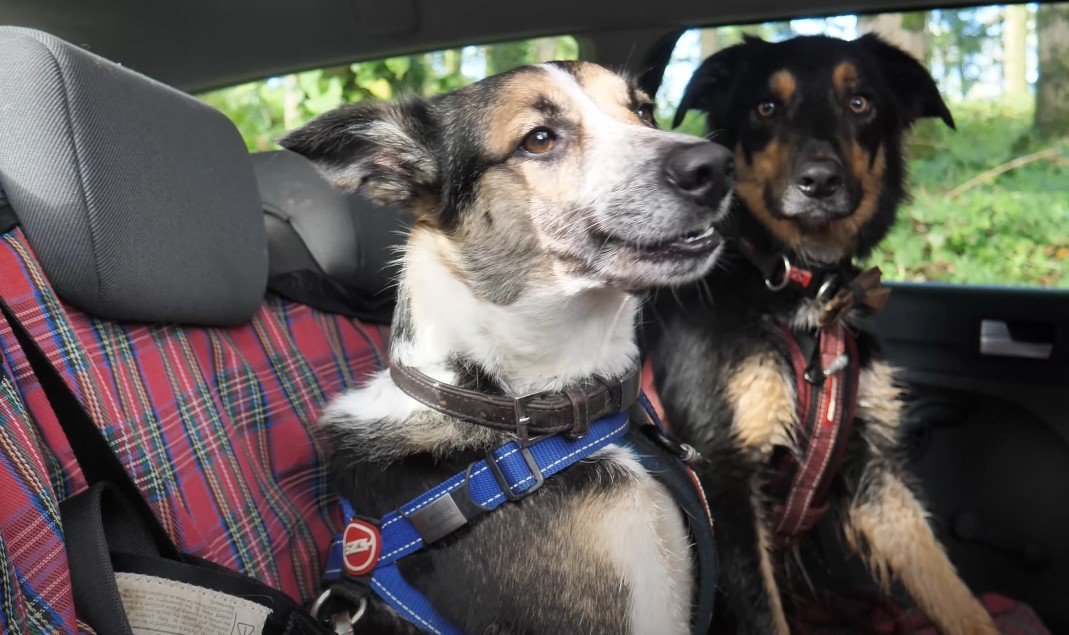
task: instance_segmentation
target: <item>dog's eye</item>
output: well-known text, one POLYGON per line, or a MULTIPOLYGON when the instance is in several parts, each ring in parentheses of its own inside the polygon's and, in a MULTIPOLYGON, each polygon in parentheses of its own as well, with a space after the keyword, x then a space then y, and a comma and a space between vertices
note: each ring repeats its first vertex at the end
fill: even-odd
POLYGON ((546 153, 553 149, 555 145, 557 137, 551 130, 544 128, 538 128, 527 135, 522 141, 520 147, 528 153, 537 155, 546 153))
POLYGON ((849 100, 849 107, 852 112, 856 114, 866 114, 871 108, 871 104, 869 100, 863 96, 855 95, 849 100))
POLYGON ((636 115, 645 123, 649 125, 654 125, 654 107, 652 103, 645 103, 636 108, 636 115))
POLYGON ((757 103, 756 111, 758 115, 764 118, 768 118, 775 114, 777 107, 775 102, 770 100, 765 100, 757 103))

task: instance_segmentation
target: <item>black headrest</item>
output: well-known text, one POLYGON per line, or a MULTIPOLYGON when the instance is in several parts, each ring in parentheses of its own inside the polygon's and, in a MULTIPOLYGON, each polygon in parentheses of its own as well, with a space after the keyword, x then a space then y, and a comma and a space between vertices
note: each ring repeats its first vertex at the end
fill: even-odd
POLYGON ((260 200, 248 154, 236 129, 223 115, 191 97, 43 33, 23 28, 0 27, 0 184, 51 284, 63 300, 87 312, 110 319, 226 325, 247 321, 260 305, 266 287, 267 253, 260 200))
POLYGON ((397 273, 398 248, 405 243, 410 217, 399 208, 378 206, 359 195, 345 195, 324 180, 310 162, 300 155, 284 150, 253 155, 253 159, 264 207, 269 249, 270 274, 268 285, 272 291, 303 304, 377 323, 389 324, 395 302, 394 282, 397 273))

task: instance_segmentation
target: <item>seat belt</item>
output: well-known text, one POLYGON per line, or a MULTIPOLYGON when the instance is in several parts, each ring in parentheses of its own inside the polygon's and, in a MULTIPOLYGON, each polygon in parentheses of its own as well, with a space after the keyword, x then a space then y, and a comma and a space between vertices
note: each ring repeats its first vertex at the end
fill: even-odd
POLYGON ((11 328, 47 398, 89 486, 87 490, 61 501, 60 508, 74 600, 81 619, 101 635, 133 635, 135 627, 139 632, 187 632, 202 635, 323 635, 330 632, 289 596, 258 581, 214 563, 181 552, 167 534, 101 432, 62 377, 1 297, 0 311, 11 328))

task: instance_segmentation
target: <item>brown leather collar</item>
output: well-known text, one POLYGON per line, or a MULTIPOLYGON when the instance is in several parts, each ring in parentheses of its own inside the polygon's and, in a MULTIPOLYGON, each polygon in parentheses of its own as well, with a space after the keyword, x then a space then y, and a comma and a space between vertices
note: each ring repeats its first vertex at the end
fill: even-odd
POLYGON ((636 367, 621 379, 614 381, 593 381, 559 392, 536 393, 515 397, 487 394, 440 382, 411 367, 395 364, 390 367, 391 377, 396 385, 409 396, 438 411, 465 421, 491 428, 516 434, 524 448, 532 437, 564 433, 574 439, 586 434, 592 421, 627 410, 637 399, 640 389, 640 369, 636 367))

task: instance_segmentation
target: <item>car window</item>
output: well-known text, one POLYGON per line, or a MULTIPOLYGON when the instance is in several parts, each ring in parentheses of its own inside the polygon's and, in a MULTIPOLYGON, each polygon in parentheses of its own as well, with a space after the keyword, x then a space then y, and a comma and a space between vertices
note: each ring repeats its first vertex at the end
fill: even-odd
MULTIPOLYGON (((850 15, 743 26, 733 26, 687 31, 678 41, 658 96, 662 121, 670 121, 689 76, 701 61, 719 49, 740 42, 744 32, 777 41, 797 35, 824 34, 850 39, 874 30, 923 61, 934 76, 958 124, 955 132, 932 120, 921 121, 907 142, 913 199, 899 211, 898 222, 871 260, 889 280, 1069 288, 1069 2, 1052 4, 999 6, 862 16, 850 15)), ((691 112, 680 128, 701 135, 704 123, 701 115, 691 112)))
POLYGON ((488 76, 526 64, 557 59, 574 60, 580 55, 577 42, 572 36, 560 36, 438 51, 423 54, 368 61, 275 77, 205 93, 198 96, 228 116, 240 131, 250 151, 257 152, 278 149, 275 140, 285 132, 341 104, 372 98, 389 99, 411 94, 428 96, 458 88, 488 76))

